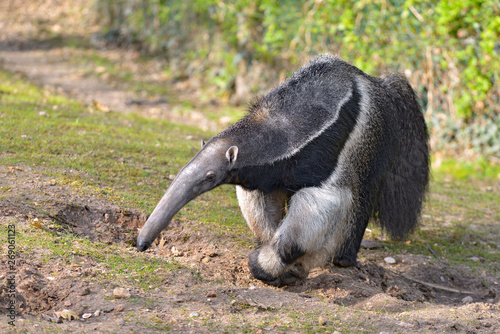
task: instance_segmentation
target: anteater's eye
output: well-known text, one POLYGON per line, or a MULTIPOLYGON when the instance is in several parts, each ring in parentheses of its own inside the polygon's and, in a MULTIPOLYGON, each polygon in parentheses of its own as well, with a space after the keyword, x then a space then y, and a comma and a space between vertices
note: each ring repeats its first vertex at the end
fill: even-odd
POLYGON ((206 173, 205 181, 210 182, 214 182, 216 178, 216 174, 214 172, 210 171, 206 173))

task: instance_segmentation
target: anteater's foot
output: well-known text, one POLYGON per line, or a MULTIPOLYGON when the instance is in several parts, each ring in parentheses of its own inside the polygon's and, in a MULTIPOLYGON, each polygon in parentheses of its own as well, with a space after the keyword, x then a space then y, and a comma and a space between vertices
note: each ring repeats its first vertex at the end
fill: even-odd
POLYGON ((355 256, 348 256, 344 255, 342 256, 338 256, 334 257, 333 261, 334 265, 341 267, 347 267, 356 266, 357 264, 357 257, 355 256))
POLYGON ((263 269, 263 266, 259 260, 259 256, 261 253, 262 247, 261 247, 254 250, 250 253, 248 262, 250 271, 255 278, 260 280, 267 284, 274 286, 279 286, 292 284, 307 277, 308 272, 303 267, 300 263, 298 263, 291 265, 286 265, 276 257, 268 256, 270 257, 262 256, 260 258, 261 262, 264 258, 264 266, 268 267, 263 269), (279 274, 272 274, 277 273, 279 274))

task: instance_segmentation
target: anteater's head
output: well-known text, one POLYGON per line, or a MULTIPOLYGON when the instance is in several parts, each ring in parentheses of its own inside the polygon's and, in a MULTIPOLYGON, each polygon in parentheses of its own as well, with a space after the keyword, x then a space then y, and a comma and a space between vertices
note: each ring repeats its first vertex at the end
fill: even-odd
POLYGON ((238 147, 232 145, 225 140, 211 140, 206 145, 202 142, 202 148, 195 156, 178 174, 146 222, 138 237, 137 244, 137 248, 141 251, 146 250, 150 245, 169 224, 174 215, 185 205, 198 196, 222 184, 229 182, 229 176, 237 158, 238 154, 238 147))

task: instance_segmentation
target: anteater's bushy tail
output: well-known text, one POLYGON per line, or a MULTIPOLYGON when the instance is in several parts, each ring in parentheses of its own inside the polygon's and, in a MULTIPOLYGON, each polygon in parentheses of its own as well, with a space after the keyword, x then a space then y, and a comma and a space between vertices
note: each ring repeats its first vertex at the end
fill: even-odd
POLYGON ((393 239, 400 240, 408 236, 418 225, 420 215, 429 181, 429 156, 428 133, 423 114, 418 103, 414 92, 406 79, 398 75, 391 75, 382 79, 383 84, 388 91, 395 114, 392 118, 393 122, 391 131, 394 136, 394 142, 397 143, 395 158, 392 162, 385 181, 382 186, 378 206, 378 219, 382 227, 393 239))

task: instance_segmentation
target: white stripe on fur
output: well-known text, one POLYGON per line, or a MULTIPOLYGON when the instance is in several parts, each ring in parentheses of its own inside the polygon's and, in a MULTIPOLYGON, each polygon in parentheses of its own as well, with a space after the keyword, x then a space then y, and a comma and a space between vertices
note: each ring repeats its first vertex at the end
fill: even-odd
POLYGON ((354 225, 353 216, 354 195, 351 189, 359 189, 359 178, 351 163, 354 156, 360 153, 359 146, 369 120, 370 102, 368 85, 362 77, 358 77, 356 81, 361 94, 361 109, 356 124, 339 156, 337 167, 328 179, 323 182, 319 187, 304 188, 295 193, 290 202, 289 211, 273 238, 275 244, 280 240, 279 244, 295 244, 307 252, 306 257, 312 260, 311 254, 316 253, 315 265, 323 265, 328 256, 333 256, 344 241, 350 238, 354 225))
POLYGON ((343 106, 351 97, 353 92, 351 87, 348 92, 341 100, 339 104, 335 113, 335 117, 330 120, 324 124, 322 128, 318 131, 314 133, 298 146, 287 152, 283 155, 277 157, 271 161, 265 163, 273 163, 277 161, 283 160, 291 157, 298 153, 300 150, 313 140, 318 137, 331 126, 336 122, 339 116, 340 111, 343 106))

